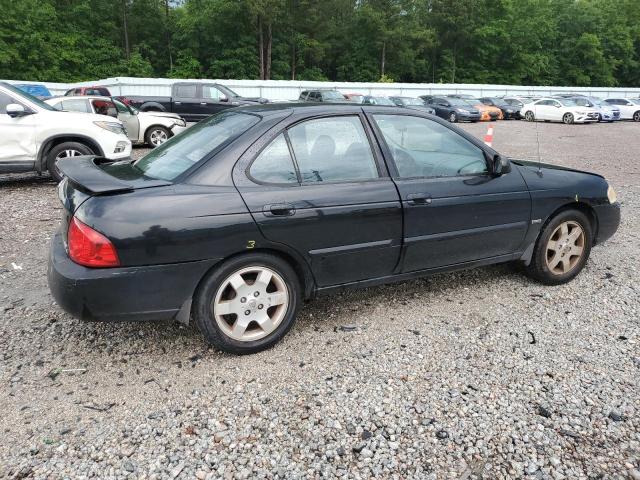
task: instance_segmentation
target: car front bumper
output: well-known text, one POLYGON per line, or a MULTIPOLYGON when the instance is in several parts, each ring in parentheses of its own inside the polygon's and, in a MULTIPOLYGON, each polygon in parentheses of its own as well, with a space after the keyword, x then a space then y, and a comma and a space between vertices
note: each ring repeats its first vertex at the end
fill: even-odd
POLYGON ((466 113, 468 114, 461 113, 457 113, 459 120, 464 121, 478 121, 481 119, 481 115, 478 113, 466 113))
POLYGON ((615 234, 619 226, 621 218, 620 204, 616 201, 615 203, 599 205, 594 207, 598 223, 598 228, 595 240, 595 244, 601 244, 615 234))
POLYGON ((183 306, 187 306, 199 282, 217 260, 211 260, 163 265, 111 268, 88 268, 77 264, 68 257, 60 232, 57 232, 51 243, 48 270, 48 281, 50 290, 58 305, 73 316, 85 320, 111 321, 134 320, 165 320, 175 318, 183 306))
POLYGON ((177 135, 182 132, 186 130, 187 130, 188 127, 186 126, 180 126, 176 124, 175 124, 171 127, 171 131, 173 136, 177 135))

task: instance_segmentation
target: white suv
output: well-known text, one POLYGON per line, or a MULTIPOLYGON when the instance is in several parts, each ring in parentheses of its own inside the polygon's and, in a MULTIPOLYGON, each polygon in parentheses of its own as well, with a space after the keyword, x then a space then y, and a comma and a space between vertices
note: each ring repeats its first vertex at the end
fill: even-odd
POLYGON ((60 158, 84 155, 96 155, 114 160, 128 158, 131 153, 131 142, 128 138, 122 123, 114 118, 102 115, 59 111, 38 99, 4 82, 0 82, 0 173, 14 173, 32 171, 40 173, 47 170, 58 181, 62 177, 55 165, 60 158))

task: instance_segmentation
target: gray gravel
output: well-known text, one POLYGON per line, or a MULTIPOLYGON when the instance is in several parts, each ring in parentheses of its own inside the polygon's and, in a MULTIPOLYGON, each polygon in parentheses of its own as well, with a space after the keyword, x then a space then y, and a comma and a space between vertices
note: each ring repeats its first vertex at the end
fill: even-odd
MULTIPOLYGON (((572 284, 550 288, 531 282, 512 265, 501 265, 320 298, 306 305, 293 331, 272 350, 244 358, 224 355, 208 348, 194 329, 170 323, 110 324, 83 323, 65 314, 53 303, 45 283, 47 242, 57 226, 60 210, 52 182, 29 175, 0 177, 0 429, 0 478, 317 478, 321 477, 449 479, 640 479, 640 203, 639 124, 626 123, 614 125, 537 125, 542 157, 547 161, 604 173, 616 188, 623 205, 623 223, 615 238, 594 250, 587 268, 572 284)), ((496 125, 494 147, 510 156, 535 157, 536 126, 522 122, 501 122, 496 125)), ((484 135, 486 123, 463 126, 478 136, 484 135)))

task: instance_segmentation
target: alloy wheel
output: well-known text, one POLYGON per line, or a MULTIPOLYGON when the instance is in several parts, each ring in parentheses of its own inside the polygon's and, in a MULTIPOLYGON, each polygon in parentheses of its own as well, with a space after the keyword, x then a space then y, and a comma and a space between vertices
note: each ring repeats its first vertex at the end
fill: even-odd
POLYGON ((525 113, 525 119, 530 122, 534 121, 534 116, 533 112, 529 111, 525 113))
POLYGON ((563 122, 566 124, 570 124, 574 123, 574 118, 572 114, 570 113, 566 113, 563 118, 563 122))
POLYGON ((150 143, 154 146, 158 146, 164 143, 168 140, 168 136, 166 132, 162 129, 157 129, 152 131, 149 137, 150 141, 150 143))
POLYGON ((449 120, 451 123, 455 123, 457 121, 457 117, 455 113, 453 111, 450 115, 449 120))
POLYGON ((220 330, 229 337, 237 341, 246 342, 258 340, 267 336, 276 330, 286 315, 289 304, 289 291, 283 278, 275 271, 263 266, 252 266, 237 271, 228 276, 220 285, 212 305, 214 317, 220 330))
POLYGON ((635 112, 633 116, 633 120, 636 122, 640 122, 640 112, 635 112))
POLYGON ((547 243, 546 252, 546 261, 547 267, 552 274, 557 275, 562 275, 566 274, 575 268, 581 260, 585 250, 585 234, 583 229, 579 223, 574 221, 567 221, 562 223, 554 230, 547 243))
POLYGON ((57 154, 53 163, 53 168, 55 169, 55 173, 58 177, 62 177, 62 173, 59 169, 57 165, 58 160, 65 158, 75 157, 85 155, 85 154, 77 150, 73 149, 65 149, 57 154))

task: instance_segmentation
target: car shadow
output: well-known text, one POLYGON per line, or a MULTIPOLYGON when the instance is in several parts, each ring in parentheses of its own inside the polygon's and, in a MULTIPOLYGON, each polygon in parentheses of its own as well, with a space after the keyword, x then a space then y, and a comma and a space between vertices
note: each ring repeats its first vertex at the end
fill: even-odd
POLYGON ((47 174, 39 175, 36 173, 25 173, 23 174, 4 174, 0 175, 0 188, 8 187, 37 186, 43 185, 48 186, 55 186, 56 182, 47 174))
MULTIPOLYGON (((310 337, 325 334, 346 323, 370 322, 376 317, 374 311, 381 306, 391 309, 395 306, 400 307, 425 294, 456 303, 473 298, 483 298, 496 290, 506 277, 524 286, 530 281, 519 273, 519 268, 512 264, 504 264, 451 273, 445 273, 419 279, 375 287, 349 290, 330 295, 322 295, 303 304, 294 330, 295 340, 282 342, 274 347, 298 350, 301 341, 307 346, 316 341, 310 337)), ((75 351, 85 350, 92 355, 105 354, 110 356, 129 355, 155 356, 161 357, 169 353, 171 361, 178 357, 187 359, 196 355, 200 358, 207 357, 234 357, 217 351, 206 343, 192 321, 187 327, 174 321, 148 322, 120 322, 116 323, 88 322, 74 319, 58 310, 63 318, 58 323, 65 332, 65 337, 73 343, 75 351)))

